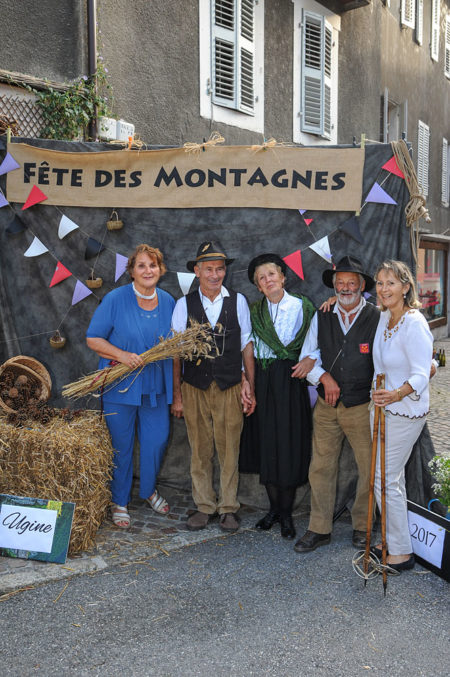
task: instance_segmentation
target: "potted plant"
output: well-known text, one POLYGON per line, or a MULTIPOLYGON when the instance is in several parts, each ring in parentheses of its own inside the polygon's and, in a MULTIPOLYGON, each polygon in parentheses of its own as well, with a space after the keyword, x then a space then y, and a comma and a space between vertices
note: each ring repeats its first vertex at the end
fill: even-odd
POLYGON ((430 470, 436 481, 432 487, 437 496, 438 497, 429 502, 428 507, 430 510, 430 506, 434 501, 438 501, 447 508, 447 513, 446 517, 450 520, 450 456, 442 456, 436 455, 429 463, 430 470))

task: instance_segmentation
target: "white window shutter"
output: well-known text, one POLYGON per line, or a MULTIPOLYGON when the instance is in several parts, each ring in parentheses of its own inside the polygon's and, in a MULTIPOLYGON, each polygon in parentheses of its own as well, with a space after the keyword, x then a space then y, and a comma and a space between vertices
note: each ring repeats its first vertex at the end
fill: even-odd
POLYGON ((445 25, 445 75, 450 79, 450 15, 447 15, 445 25))
POLYGON ((429 188, 428 180, 429 166, 429 153, 430 131, 429 126, 419 120, 418 125, 417 163, 417 176, 419 184, 425 197, 427 197, 429 188))
POLYGON ((440 22, 440 0, 432 0, 431 32, 431 57, 434 61, 438 61, 439 53, 440 22))
POLYGON ((445 207, 449 207, 449 178, 448 155, 448 142, 446 138, 443 138, 442 155, 442 190, 441 199, 442 203, 445 207))
POLYGON ((408 27, 414 29, 415 25, 415 0, 401 0, 401 24, 408 27))
POLYGON ((213 40, 212 59, 213 103, 251 113, 254 108, 254 0, 213 0, 212 25, 212 34, 213 40))
POLYGON ((332 29, 325 21, 323 16, 303 10, 302 35, 302 48, 301 103, 301 131, 319 135, 329 138, 331 134, 331 67, 332 45, 332 29))
POLYGON ((417 0, 416 7, 416 22, 415 37, 418 44, 422 45, 423 41, 423 0, 417 0))

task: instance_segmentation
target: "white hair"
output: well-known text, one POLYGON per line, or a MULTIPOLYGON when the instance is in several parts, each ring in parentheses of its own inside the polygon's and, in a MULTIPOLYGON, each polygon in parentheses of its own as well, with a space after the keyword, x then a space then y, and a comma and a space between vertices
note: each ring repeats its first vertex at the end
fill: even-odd
MULTIPOLYGON (((364 281, 364 279, 362 275, 358 273, 353 273, 358 275, 360 282, 360 289, 364 281)), ((332 280, 333 286, 335 285, 335 281, 337 273, 335 271, 332 276, 332 280)), ((337 271, 340 272, 354 272, 352 271, 337 271)))

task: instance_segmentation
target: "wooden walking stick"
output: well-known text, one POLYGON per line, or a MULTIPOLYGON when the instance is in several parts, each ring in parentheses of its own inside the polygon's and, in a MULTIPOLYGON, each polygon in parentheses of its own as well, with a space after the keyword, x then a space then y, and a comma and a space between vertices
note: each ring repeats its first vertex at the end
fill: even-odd
MULTIPOLYGON (((374 504, 374 486, 376 463, 378 440, 379 427, 380 411, 380 407, 375 407, 374 418, 372 448, 370 475, 368 508, 366 534, 366 541, 364 559, 364 573, 367 577, 370 557, 370 547, 373 518, 374 504)), ((381 379, 382 375, 377 375, 376 380, 376 390, 380 388, 381 379)), ((367 578, 364 578, 364 585, 366 586, 367 582, 367 578)))
MULTIPOLYGON (((385 463, 385 412, 384 407, 379 408, 380 414, 380 462, 381 484, 381 529, 382 551, 382 559, 383 569, 382 573, 383 581, 384 595, 386 595, 387 583, 386 554, 387 556, 386 531, 386 486, 385 463)), ((385 387, 385 374, 380 374, 380 386, 383 390, 385 387)))

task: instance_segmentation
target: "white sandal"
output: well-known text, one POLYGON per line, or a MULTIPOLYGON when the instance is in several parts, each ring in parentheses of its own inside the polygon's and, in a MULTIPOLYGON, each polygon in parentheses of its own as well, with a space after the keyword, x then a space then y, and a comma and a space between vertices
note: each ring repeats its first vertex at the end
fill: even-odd
POLYGON ((116 504, 112 504, 111 511, 111 518, 115 526, 124 529, 128 529, 130 526, 130 517, 126 506, 120 506, 116 504))
POLYGON ((155 490, 151 497, 146 499, 145 500, 154 511, 159 514, 165 515, 169 513, 169 505, 167 501, 162 497, 156 489, 155 490))

